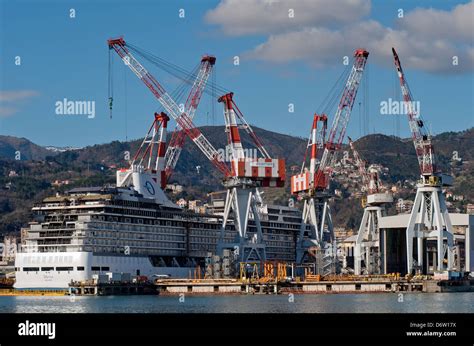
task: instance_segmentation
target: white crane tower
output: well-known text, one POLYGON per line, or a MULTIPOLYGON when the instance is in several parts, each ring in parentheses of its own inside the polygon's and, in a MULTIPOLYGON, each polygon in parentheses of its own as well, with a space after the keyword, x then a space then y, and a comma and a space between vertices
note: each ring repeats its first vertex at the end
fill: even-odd
POLYGON ((350 147, 353 153, 355 163, 359 171, 363 184, 362 191, 366 192, 366 196, 363 201, 364 212, 358 232, 354 249, 354 271, 356 275, 360 275, 364 272, 366 274, 379 274, 382 272, 381 249, 381 236, 379 226, 379 221, 385 211, 385 204, 393 202, 393 195, 386 190, 381 182, 379 174, 379 168, 374 165, 367 167, 357 151, 351 138, 348 137, 350 147), (362 265, 362 259, 364 259, 364 268, 362 265))

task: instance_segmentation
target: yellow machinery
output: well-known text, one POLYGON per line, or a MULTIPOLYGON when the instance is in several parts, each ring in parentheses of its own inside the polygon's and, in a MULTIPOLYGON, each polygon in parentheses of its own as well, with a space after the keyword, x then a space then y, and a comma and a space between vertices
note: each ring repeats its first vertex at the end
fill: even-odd
POLYGON ((287 276, 287 263, 283 262, 278 262, 277 273, 277 281, 285 281, 287 276))
POLYGON ((259 279, 259 263, 257 262, 240 262, 240 271, 239 269, 240 275, 240 280, 243 281, 250 281, 248 282, 259 279), (250 265, 251 269, 251 272, 249 277, 247 277, 247 270, 250 265))
POLYGON ((279 281, 285 281, 287 277, 287 269, 290 265, 285 262, 271 261, 260 262, 262 263, 254 262, 240 262, 240 281, 257 281, 261 283, 265 283, 279 281), (249 268, 251 268, 251 273, 249 273, 249 268))

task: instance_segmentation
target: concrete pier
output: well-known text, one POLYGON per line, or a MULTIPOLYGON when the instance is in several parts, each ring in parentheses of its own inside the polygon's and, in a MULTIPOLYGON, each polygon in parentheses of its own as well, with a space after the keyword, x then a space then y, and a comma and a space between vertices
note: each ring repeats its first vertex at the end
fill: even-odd
POLYGON ((83 283, 72 283, 69 288, 68 293, 71 295, 88 295, 92 296, 99 295, 137 295, 156 294, 156 289, 152 284, 146 283, 83 283))
POLYGON ((323 293, 327 294, 348 293, 366 293, 389 292, 441 292, 440 287, 437 280, 422 280, 418 281, 396 280, 350 281, 312 281, 290 282, 268 282, 264 283, 254 282, 243 282, 235 280, 230 280, 226 282, 211 280, 160 280, 155 283, 158 293, 163 295, 186 294, 194 294, 198 295, 207 294, 274 294, 291 293, 314 294, 323 293))

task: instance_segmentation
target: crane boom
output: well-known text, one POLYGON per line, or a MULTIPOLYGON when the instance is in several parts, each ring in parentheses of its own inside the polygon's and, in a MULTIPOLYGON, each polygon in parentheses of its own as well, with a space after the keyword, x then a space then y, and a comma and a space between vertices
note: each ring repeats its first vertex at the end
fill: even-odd
POLYGON ((325 190, 329 182, 328 178, 333 168, 335 154, 341 147, 354 102, 356 97, 369 52, 363 49, 357 49, 354 54, 354 60, 351 72, 348 78, 331 127, 316 176, 315 181, 315 188, 321 190, 325 190))
POLYGON ((366 189, 368 191, 370 178, 364 161, 361 158, 358 152, 355 148, 354 144, 351 138, 349 136, 348 138, 350 147, 353 153, 355 163, 362 178, 362 181, 366 189))
POLYGON ((203 153, 214 165, 218 169, 227 177, 230 173, 228 168, 223 162, 219 161, 219 155, 217 151, 197 127, 193 124, 192 120, 185 112, 181 112, 179 106, 161 85, 129 51, 123 38, 108 40, 109 49, 114 49, 124 62, 134 73, 149 89, 163 106, 169 114, 185 132, 188 137, 194 142, 203 153))
POLYGON ((399 79, 403 97, 408 116, 409 124, 410 129, 418 161, 420 168, 421 176, 433 176, 436 171, 436 164, 434 150, 431 140, 431 136, 428 132, 424 125, 425 125, 421 115, 417 113, 414 107, 413 98, 404 74, 399 57, 394 48, 391 49, 394 57, 394 61, 399 79))
MULTIPOLYGON (((195 113, 203 92, 216 60, 214 56, 205 55, 201 60, 200 68, 184 106, 184 109, 190 120, 194 118, 195 113)), ((172 172, 175 168, 185 142, 186 132, 182 130, 179 124, 177 128, 173 133, 168 147, 166 153, 165 160, 166 164, 165 169, 166 180, 169 180, 172 172)))

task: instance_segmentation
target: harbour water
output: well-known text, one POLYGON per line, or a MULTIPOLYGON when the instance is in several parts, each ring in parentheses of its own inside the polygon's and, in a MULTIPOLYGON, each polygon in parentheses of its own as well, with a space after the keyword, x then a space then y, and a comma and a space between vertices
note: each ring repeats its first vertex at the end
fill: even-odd
POLYGON ((396 293, 358 294, 280 295, 246 295, 224 296, 85 296, 6 296, 0 297, 0 312, 5 313, 474 313, 474 292, 468 293, 412 293, 402 294, 396 293))

